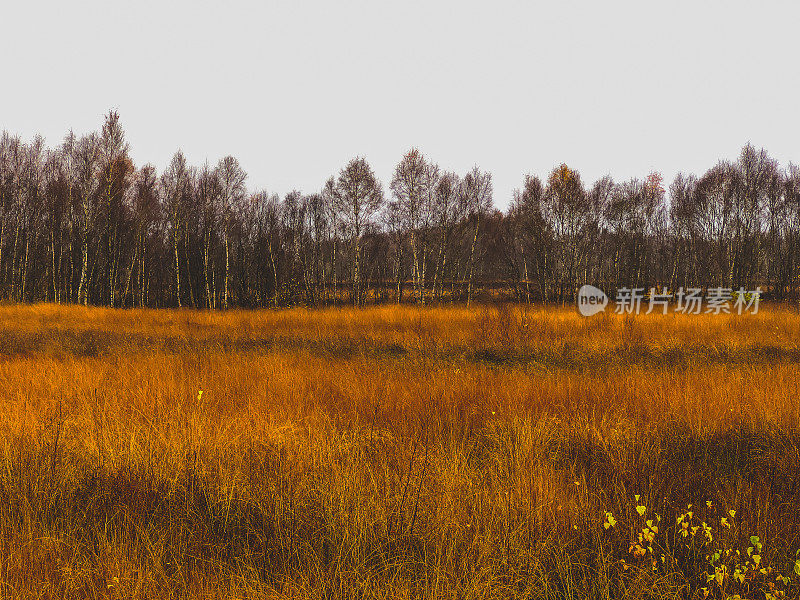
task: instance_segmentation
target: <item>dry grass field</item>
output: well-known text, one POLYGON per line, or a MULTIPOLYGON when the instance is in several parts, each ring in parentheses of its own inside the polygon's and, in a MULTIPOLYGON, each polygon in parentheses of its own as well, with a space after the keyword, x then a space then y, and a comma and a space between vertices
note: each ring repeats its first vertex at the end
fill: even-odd
POLYGON ((0 307, 0 598, 519 598, 548 599, 800 597, 800 315, 781 307, 763 307, 758 315, 579 316, 571 309, 510 307, 421 309, 405 307, 245 312, 143 311, 38 305, 0 307))

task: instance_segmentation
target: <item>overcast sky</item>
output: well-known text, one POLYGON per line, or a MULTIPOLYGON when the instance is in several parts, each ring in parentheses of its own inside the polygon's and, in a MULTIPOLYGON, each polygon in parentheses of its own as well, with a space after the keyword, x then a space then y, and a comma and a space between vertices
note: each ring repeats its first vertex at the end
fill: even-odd
POLYGON ((137 166, 150 161, 162 170, 179 147, 195 165, 233 153, 249 174, 248 186, 282 194, 294 189, 315 192, 353 156, 366 156, 386 186, 402 153, 415 146, 443 167, 463 173, 476 164, 494 174, 496 204, 504 208, 527 172, 543 177, 561 161, 579 170, 588 184, 607 173, 620 180, 660 170, 669 182, 677 171, 700 173, 722 158, 735 158, 746 141, 765 148, 783 164, 800 162, 800 2, 676 1, 423 2, 339 1, 116 1, 46 2, 26 0, 0 6, 0 127, 28 138, 39 132, 54 146, 70 128, 81 134, 98 128, 110 107, 119 110, 137 166))

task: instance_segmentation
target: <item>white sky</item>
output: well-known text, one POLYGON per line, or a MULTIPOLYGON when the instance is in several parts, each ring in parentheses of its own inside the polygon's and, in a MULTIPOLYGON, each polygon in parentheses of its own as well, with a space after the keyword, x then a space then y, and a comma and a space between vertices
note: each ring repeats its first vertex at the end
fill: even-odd
POLYGON ((59 143, 70 127, 80 134, 99 128, 108 109, 119 109, 137 166, 152 161, 161 171, 179 147, 194 165, 235 154, 249 174, 248 186, 282 194, 293 189, 315 192, 353 156, 365 155, 387 187, 395 163, 414 145, 445 168, 463 173, 476 163, 494 174, 496 204, 504 208, 527 172, 543 177, 561 161, 579 170, 587 184, 608 173, 620 180, 660 170, 669 182, 677 171, 701 173, 722 158, 735 158, 746 141, 765 148, 783 164, 800 161, 800 1, 548 1, 438 2, 326 1, 288 2, 107 0, 73 1, 5 1, 0 8, 0 127, 28 138, 40 132, 51 146, 59 143))

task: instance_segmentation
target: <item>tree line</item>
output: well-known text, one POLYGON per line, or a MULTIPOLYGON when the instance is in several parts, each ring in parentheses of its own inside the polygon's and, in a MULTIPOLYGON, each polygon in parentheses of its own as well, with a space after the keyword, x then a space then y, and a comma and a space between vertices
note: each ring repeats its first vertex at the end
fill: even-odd
POLYGON ((464 174, 447 171, 413 148, 400 159, 386 190, 364 157, 353 158, 316 193, 291 192, 283 196, 246 188, 247 175, 234 157, 226 156, 215 165, 191 166, 179 151, 162 174, 149 164, 138 168, 133 164, 118 113, 107 113, 101 130, 79 137, 70 132, 59 146, 48 149, 40 137, 27 143, 4 131, 0 140, 0 300, 19 302, 64 302, 122 307, 167 306, 211 308, 411 302, 426 303, 512 298, 528 302, 571 302, 579 286, 589 282, 611 293, 621 287, 762 289, 774 299, 797 298, 800 275, 800 167, 782 167, 765 151, 746 144, 736 162, 721 161, 701 176, 678 174, 667 190, 659 173, 619 183, 607 176, 587 186, 576 170, 561 164, 545 180, 527 175, 505 213, 495 208, 491 174, 476 167, 464 174))

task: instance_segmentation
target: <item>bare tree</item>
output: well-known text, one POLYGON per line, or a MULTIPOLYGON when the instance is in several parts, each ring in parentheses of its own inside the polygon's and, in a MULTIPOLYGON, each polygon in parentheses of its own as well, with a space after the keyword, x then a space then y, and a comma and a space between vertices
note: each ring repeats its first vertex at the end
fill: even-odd
POLYGON ((782 204, 780 213, 781 219, 776 219, 775 225, 778 229, 777 235, 778 239, 773 250, 773 260, 776 264, 775 271, 781 298, 787 293, 797 298, 797 288, 800 278, 800 167, 790 163, 785 172, 783 179, 783 185, 782 204))
POLYGON ((312 305, 317 304, 325 295, 325 270, 323 246, 329 240, 330 226, 329 214, 326 208, 326 203, 322 194, 318 193, 307 197, 305 214, 307 221, 306 228, 310 239, 311 255, 306 262, 306 286, 309 291, 308 302, 312 305))
POLYGON ((221 198, 222 194, 218 171, 210 169, 207 163, 198 173, 196 192, 196 205, 199 211, 200 233, 202 237, 202 243, 203 283, 206 308, 216 308, 216 300, 217 296, 214 273, 214 258, 212 247, 218 224, 221 217, 222 205, 221 198))
POLYGON ((692 175, 687 176, 679 172, 670 187, 670 195, 669 214, 673 238, 673 264, 669 281, 671 290, 675 290, 679 287, 688 287, 691 281, 697 281, 696 273, 698 262, 696 249, 699 243, 697 225, 697 197, 696 193, 697 179, 692 175))
POLYGON ((100 174, 101 180, 100 184, 101 210, 105 222, 103 236, 105 240, 102 249, 105 253, 106 271, 110 307, 116 306, 115 294, 122 253, 124 249, 119 242, 125 216, 123 202, 124 198, 134 179, 134 167, 128 156, 128 145, 117 112, 111 110, 106 116, 98 142, 99 146, 100 174))
POLYGON ((236 204, 241 203, 246 195, 246 174, 234 157, 228 155, 219 162, 216 170, 220 185, 220 193, 224 249, 225 255, 225 271, 224 286, 223 307, 228 309, 229 301, 230 251, 230 236, 231 218, 234 212, 236 204))
POLYGON ((597 282, 612 292, 615 286, 719 286, 752 289, 759 285, 775 298, 797 297, 800 280, 800 171, 794 164, 783 170, 765 151, 746 145, 735 162, 720 162, 698 177, 678 175, 666 193, 658 173, 618 184, 606 176, 585 189, 578 172, 563 164, 552 171, 544 184, 538 177, 527 176, 505 215, 493 209, 492 176, 476 167, 462 178, 441 169, 412 148, 395 168, 391 182, 392 201, 386 205, 380 183, 364 158, 354 158, 316 194, 289 193, 281 200, 275 194, 247 192, 245 172, 233 156, 197 170, 178 151, 161 177, 150 164, 137 169, 131 160, 118 113, 110 111, 99 131, 79 137, 70 133, 58 147, 48 150, 40 137, 27 143, 3 131, 0 137, 0 298, 23 302, 40 300, 116 306, 252 306, 336 303, 341 296, 340 281, 350 278, 350 301, 362 306, 370 294, 379 303, 394 293, 401 303, 406 279, 413 283, 413 298, 420 304, 445 297, 445 281, 450 283, 450 296, 472 303, 480 287, 500 283, 501 291, 525 300, 564 301, 573 296, 579 282, 597 282))
POLYGON ((134 299, 132 304, 142 307, 148 305, 148 296, 150 273, 150 268, 152 239, 159 216, 159 183, 155 167, 148 163, 138 172, 132 197, 132 209, 134 214, 135 230, 133 238, 134 247, 123 300, 127 298, 129 290, 133 290, 134 299))
POLYGON ((463 220, 466 215, 466 205, 460 202, 461 194, 461 181, 457 174, 450 172, 446 172, 440 176, 433 190, 433 198, 431 204, 431 222, 436 231, 437 242, 436 261, 433 286, 434 295, 437 299, 441 299, 443 291, 443 281, 446 273, 448 252, 452 237, 453 231, 459 221, 463 220))
POLYGON ((482 172, 476 165, 464 178, 459 189, 459 199, 464 211, 474 222, 474 232, 470 246, 467 271, 468 286, 467 291, 467 305, 471 305, 475 264, 475 254, 481 222, 492 206, 493 200, 493 190, 491 173, 482 172))
POLYGON ((185 219, 187 196, 189 190, 191 174, 183 152, 177 151, 173 157, 166 171, 163 175, 161 181, 162 202, 165 210, 172 246, 174 274, 174 298, 178 307, 182 306, 181 291, 181 274, 179 255, 179 244, 182 238, 182 233, 185 227, 185 219))
POLYGON ((382 186, 364 157, 358 157, 351 160, 340 172, 339 176, 331 190, 331 199, 338 214, 341 218, 352 245, 352 277, 351 300, 354 305, 361 305, 363 301, 363 291, 361 287, 361 243, 362 237, 378 211, 383 207, 384 197, 382 186))
POLYGON ((558 301, 563 303, 568 295, 574 292, 581 239, 584 230, 591 217, 587 195, 578 172, 562 164, 551 172, 541 204, 542 215, 554 239, 554 267, 558 274, 558 301))
MULTIPOLYGON (((74 176, 77 202, 79 209, 77 214, 81 241, 81 268, 77 294, 78 302, 84 304, 88 304, 89 266, 90 239, 95 233, 95 227, 99 212, 99 207, 96 198, 100 175, 99 158, 100 151, 98 138, 94 133, 81 138, 74 145, 64 150, 72 153, 73 157, 71 162, 75 172, 74 176)), ((73 141, 68 138, 68 142, 73 141)))
POLYGON ((526 175, 522 190, 515 190, 513 200, 509 210, 509 225, 512 230, 510 237, 512 252, 520 252, 516 267, 524 282, 526 302, 530 302, 531 298, 530 282, 532 277, 537 279, 540 297, 547 302, 549 286, 549 269, 550 247, 549 232, 542 214, 542 205, 544 194, 544 187, 539 177, 526 175))
POLYGON ((420 151, 415 148, 407 153, 396 167, 391 184, 391 189, 397 201, 396 208, 404 230, 408 231, 411 247, 413 284, 419 304, 424 304, 425 271, 427 260, 427 237, 430 228, 436 194, 436 188, 439 178, 439 169, 437 165, 427 162, 420 151))

